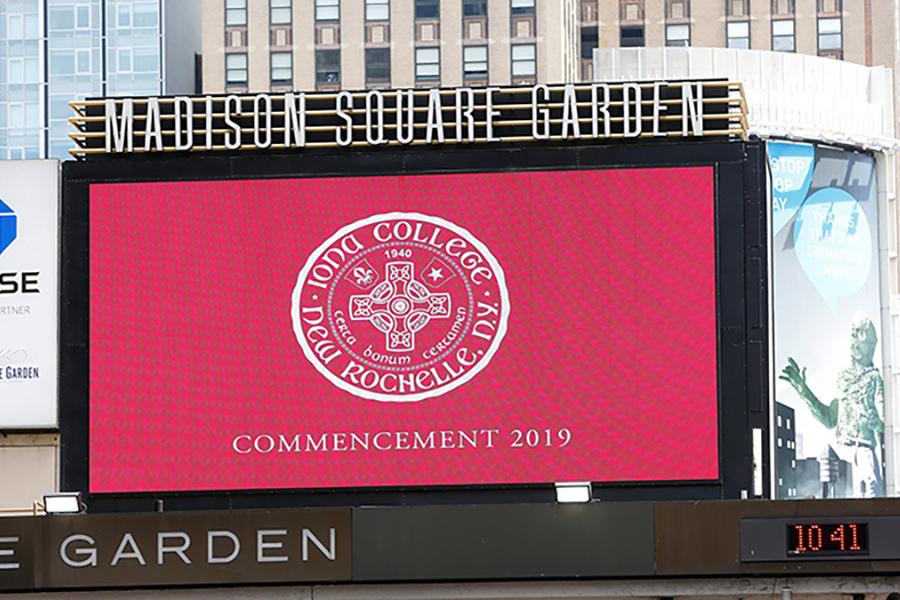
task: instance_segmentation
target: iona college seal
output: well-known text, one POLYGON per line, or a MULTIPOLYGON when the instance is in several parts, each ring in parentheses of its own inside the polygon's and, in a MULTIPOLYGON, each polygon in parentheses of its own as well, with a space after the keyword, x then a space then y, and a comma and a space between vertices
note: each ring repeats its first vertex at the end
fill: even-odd
POLYGON ((506 331, 510 307, 502 268, 486 246, 468 231, 441 218, 414 213, 389 213, 373 216, 342 228, 315 250, 301 270, 292 296, 292 317, 295 334, 306 357, 320 373, 342 390, 363 398, 382 401, 409 402, 439 396, 467 382, 486 367, 499 346, 506 331))

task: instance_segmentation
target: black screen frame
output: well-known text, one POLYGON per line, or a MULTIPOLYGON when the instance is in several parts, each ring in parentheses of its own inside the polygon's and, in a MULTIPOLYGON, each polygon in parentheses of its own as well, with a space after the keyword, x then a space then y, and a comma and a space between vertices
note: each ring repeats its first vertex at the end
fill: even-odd
MULTIPOLYGON (((604 145, 533 145, 521 147, 480 145, 462 148, 416 148, 264 154, 204 155, 137 155, 64 163, 61 225, 60 372, 61 490, 81 491, 91 512, 200 509, 305 506, 336 506, 553 502, 556 498, 553 483, 526 485, 421 486, 377 488, 229 490, 92 494, 89 489, 89 339, 88 239, 89 187, 92 183, 362 176, 558 170, 710 166, 714 168, 716 244, 719 434, 719 478, 715 481, 593 483, 593 498, 601 500, 693 500, 736 499, 753 495, 752 428, 759 428, 768 440, 768 342, 767 193, 763 143, 711 142, 604 145)), ((768 494, 768 474, 764 472, 762 496, 768 494)), ((764 448, 764 465, 769 465, 768 448, 764 448)))

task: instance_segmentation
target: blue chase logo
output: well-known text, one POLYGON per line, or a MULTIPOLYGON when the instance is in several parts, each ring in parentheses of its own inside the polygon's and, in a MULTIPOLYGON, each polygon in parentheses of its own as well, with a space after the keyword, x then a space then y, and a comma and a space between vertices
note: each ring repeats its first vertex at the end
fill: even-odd
POLYGON ((0 253, 4 252, 16 238, 17 234, 17 219, 15 213, 7 204, 0 200, 0 253))

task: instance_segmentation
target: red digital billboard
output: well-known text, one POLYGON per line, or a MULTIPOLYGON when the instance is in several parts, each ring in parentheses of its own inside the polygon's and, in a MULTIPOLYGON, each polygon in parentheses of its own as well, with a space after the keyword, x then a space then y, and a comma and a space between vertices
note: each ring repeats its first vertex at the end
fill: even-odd
POLYGON ((706 481, 719 478, 714 168, 664 168, 99 184, 89 186, 89 489, 92 493, 503 484, 573 481, 617 482, 706 481))

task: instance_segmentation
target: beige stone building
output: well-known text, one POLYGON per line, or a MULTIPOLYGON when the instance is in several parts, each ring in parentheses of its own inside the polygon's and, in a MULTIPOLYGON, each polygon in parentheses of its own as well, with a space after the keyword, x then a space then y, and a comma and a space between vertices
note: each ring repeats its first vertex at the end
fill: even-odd
POLYGON ((425 87, 592 80, 592 50, 597 47, 636 46, 681 46, 746 48, 825 55, 862 64, 895 66, 895 2, 891 0, 203 0, 203 90, 207 92, 295 89, 306 90, 425 87))
POLYGON ((595 47, 638 46, 683 46, 744 48, 790 52, 833 57, 861 64, 893 67, 895 54, 895 2, 891 0, 580 0, 580 51, 581 55, 580 78, 591 79, 591 50, 595 47))
POLYGON ((289 88, 305 90, 360 89, 375 87, 447 86, 525 83, 538 79, 552 81, 572 80, 578 73, 578 62, 574 50, 578 41, 576 0, 204 0, 203 47, 203 87, 205 92, 274 90, 289 88))

